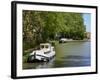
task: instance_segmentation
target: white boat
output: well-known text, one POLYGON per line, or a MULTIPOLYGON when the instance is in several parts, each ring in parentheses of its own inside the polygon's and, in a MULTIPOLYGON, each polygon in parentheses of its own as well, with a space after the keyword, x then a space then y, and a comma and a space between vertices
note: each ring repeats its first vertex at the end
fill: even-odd
POLYGON ((67 43, 65 42, 73 41, 73 39, 61 38, 59 41, 59 43, 67 43))
POLYGON ((38 50, 36 50, 31 53, 30 54, 28 60, 28 62, 41 61, 48 61, 52 59, 55 55, 55 51, 53 45, 52 47, 50 43, 41 43, 40 45, 40 49, 38 50))

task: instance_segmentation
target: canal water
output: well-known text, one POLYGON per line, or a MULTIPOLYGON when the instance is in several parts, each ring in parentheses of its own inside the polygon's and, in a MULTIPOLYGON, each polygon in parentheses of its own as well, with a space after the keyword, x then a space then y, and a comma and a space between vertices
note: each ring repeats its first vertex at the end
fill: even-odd
POLYGON ((84 42, 82 41, 78 42, 74 41, 76 42, 70 42, 57 44, 55 47, 56 54, 55 58, 54 58, 48 62, 44 62, 30 63, 23 63, 23 69, 37 69, 41 68, 39 69, 46 68, 59 68, 63 67, 61 68, 66 67, 77 67, 88 66, 92 65, 89 63, 91 63, 91 59, 90 55, 91 56, 90 44, 89 40, 88 42, 84 42))

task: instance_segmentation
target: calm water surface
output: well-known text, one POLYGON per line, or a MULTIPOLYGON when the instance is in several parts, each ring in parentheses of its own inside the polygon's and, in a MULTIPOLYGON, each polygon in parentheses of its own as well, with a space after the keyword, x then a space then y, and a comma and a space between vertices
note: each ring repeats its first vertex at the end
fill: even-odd
POLYGON ((30 69, 45 68, 51 68, 66 67, 71 67, 86 66, 90 66, 91 64, 90 65, 91 61, 91 57, 90 59, 91 53, 90 46, 90 42, 67 42, 69 43, 64 43, 58 44, 55 46, 56 54, 55 58, 48 62, 44 62, 30 63, 23 63, 23 69, 30 69))

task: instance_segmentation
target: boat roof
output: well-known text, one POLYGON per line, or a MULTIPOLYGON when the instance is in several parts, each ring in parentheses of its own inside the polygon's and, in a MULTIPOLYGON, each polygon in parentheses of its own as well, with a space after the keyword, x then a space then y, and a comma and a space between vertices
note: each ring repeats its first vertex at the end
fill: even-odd
POLYGON ((49 43, 42 43, 39 45, 52 45, 49 43))

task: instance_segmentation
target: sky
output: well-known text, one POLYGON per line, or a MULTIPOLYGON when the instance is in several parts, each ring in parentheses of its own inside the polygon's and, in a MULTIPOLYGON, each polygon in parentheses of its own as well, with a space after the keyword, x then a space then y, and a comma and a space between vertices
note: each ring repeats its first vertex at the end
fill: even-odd
POLYGON ((86 30, 87 32, 91 32, 91 14, 89 13, 83 13, 84 25, 86 25, 86 30))

